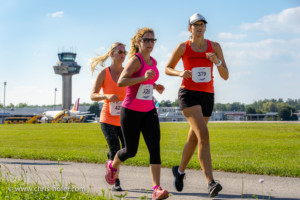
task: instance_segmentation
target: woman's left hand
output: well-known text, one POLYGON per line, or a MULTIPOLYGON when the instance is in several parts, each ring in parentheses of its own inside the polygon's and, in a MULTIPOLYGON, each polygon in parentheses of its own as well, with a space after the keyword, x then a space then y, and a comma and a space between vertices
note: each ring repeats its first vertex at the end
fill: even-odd
POLYGON ((163 85, 159 84, 157 84, 155 88, 158 93, 161 94, 163 93, 164 89, 165 89, 163 85))

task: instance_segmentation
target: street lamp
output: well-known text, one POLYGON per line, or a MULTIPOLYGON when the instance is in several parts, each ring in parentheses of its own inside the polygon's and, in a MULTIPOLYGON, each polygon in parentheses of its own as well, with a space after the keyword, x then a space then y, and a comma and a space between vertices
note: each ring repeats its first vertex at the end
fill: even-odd
POLYGON ((54 109, 55 111, 56 100, 56 96, 57 88, 55 88, 54 92, 55 90, 54 103, 54 109))
POLYGON ((2 122, 4 125, 4 121, 5 107, 5 91, 7 82, 5 80, 4 85, 4 99, 3 103, 4 111, 2 117, 2 122))

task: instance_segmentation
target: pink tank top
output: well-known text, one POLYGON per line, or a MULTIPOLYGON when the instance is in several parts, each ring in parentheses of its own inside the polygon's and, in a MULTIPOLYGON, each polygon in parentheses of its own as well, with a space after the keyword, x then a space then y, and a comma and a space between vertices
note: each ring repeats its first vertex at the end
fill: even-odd
POLYGON ((145 72, 150 69, 154 70, 156 74, 156 76, 152 79, 130 86, 127 87, 126 95, 124 100, 122 106, 131 110, 142 112, 146 112, 150 111, 155 108, 155 107, 152 94, 153 90, 153 89, 150 88, 154 86, 152 85, 158 80, 159 76, 159 72, 156 66, 156 62, 154 58, 150 57, 152 61, 153 65, 154 66, 149 66, 144 60, 140 53, 137 53, 136 56, 138 56, 139 60, 141 61, 141 65, 140 69, 131 76, 131 78, 144 76, 145 72))

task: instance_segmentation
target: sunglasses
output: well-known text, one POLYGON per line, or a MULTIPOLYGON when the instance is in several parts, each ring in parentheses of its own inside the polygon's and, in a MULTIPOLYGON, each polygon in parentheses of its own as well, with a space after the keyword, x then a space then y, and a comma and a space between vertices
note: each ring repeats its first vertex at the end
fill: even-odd
POLYGON ((155 38, 140 38, 139 41, 143 41, 145 43, 149 43, 150 42, 154 43, 158 40, 155 38))
POLYGON ((118 50, 118 54, 122 55, 121 54, 127 55, 127 51, 125 50, 126 51, 118 50))

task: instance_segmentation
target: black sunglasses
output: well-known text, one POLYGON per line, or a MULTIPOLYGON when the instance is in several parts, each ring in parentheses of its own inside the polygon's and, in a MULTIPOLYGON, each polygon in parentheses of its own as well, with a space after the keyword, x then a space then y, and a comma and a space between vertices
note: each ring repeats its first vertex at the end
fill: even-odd
POLYGON ((127 55, 127 51, 125 50, 126 51, 118 50, 118 54, 122 55, 120 54, 125 53, 123 54, 127 55))
POLYGON ((143 41, 145 43, 149 43, 150 42, 154 43, 158 40, 155 38, 140 38, 139 41, 143 41))

